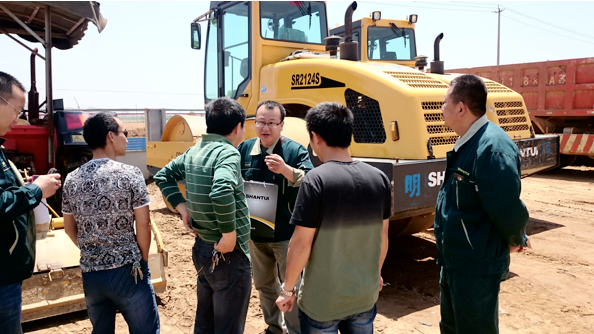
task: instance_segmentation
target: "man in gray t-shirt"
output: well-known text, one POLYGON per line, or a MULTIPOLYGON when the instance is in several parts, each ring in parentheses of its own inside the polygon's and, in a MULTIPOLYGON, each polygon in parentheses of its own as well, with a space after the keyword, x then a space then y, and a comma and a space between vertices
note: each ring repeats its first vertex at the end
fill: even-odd
POLYGON ((296 226, 289 245, 285 283, 277 300, 277 304, 283 313, 289 311, 295 306, 294 286, 300 273, 304 269, 298 300, 300 325, 303 333, 334 332, 350 332, 356 327, 360 333, 373 332, 373 321, 377 311, 375 305, 382 286, 381 269, 388 247, 388 226, 391 213, 391 184, 386 175, 378 169, 359 161, 353 160, 348 151, 352 136, 353 116, 349 109, 336 103, 323 103, 307 111, 306 121, 312 148, 324 164, 310 171, 302 182, 290 223, 296 226))
POLYGON ((138 168, 115 161, 116 157, 125 155, 127 143, 127 130, 115 114, 106 112, 97 114, 86 120, 83 127, 84 139, 93 151, 93 159, 69 174, 65 180, 62 207, 65 231, 81 251, 80 263, 87 310, 95 333, 106 333, 114 331, 116 310, 120 310, 127 322, 131 333, 141 333, 152 334, 159 333, 159 319, 154 292, 150 279, 150 271, 147 264, 151 237, 149 209, 150 200, 142 174, 138 168))

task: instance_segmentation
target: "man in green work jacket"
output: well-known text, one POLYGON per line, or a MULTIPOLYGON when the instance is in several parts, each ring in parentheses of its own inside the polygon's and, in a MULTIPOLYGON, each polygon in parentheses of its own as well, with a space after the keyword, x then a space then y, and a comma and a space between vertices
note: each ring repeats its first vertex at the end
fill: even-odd
POLYGON ((522 252, 530 245, 525 230, 529 215, 524 203, 520 199, 521 184, 520 177, 521 162, 518 148, 506 133, 498 126, 488 121, 486 114, 487 92, 485 84, 479 77, 472 75, 462 75, 451 81, 442 109, 445 125, 453 130, 460 136, 452 151, 448 152, 445 180, 438 195, 434 229, 438 251, 437 263, 442 267, 440 279, 441 333, 471 334, 478 333, 487 334, 498 333, 498 296, 502 275, 509 270, 510 252, 522 252))
MULTIPOLYGON (((61 187, 60 174, 53 174, 40 176, 31 184, 25 186, 24 181, 15 167, 7 158, 2 145, 6 140, 0 137, 0 249, 0 268, 4 268, 0 278, 0 324, 2 328, 0 332, 9 334, 22 333, 21 322, 21 282, 32 276, 35 259, 36 228, 32 210, 39 204, 42 198, 49 198, 61 187)), ((12 76, 0 71, 0 136, 4 136, 16 122, 25 105, 25 90, 22 84, 12 76)))
MULTIPOLYGON (((242 174, 245 181, 257 181, 275 184, 278 186, 275 224, 273 233, 268 236, 258 235, 257 230, 252 230, 251 240, 249 244, 252 263, 254 284, 259 293, 264 319, 268 326, 266 333, 281 334, 287 331, 291 334, 300 334, 299 321, 296 309, 284 315, 284 325, 282 314, 275 303, 280 291, 279 273, 283 282, 286 266, 286 259, 289 241, 294 231, 294 226, 289 224, 300 184, 306 173, 313 168, 307 149, 300 144, 281 135, 283 128, 286 111, 280 103, 272 101, 262 101, 256 108, 255 130, 258 137, 244 141, 238 148, 241 155, 241 162, 242 174)), ((260 223, 252 220, 252 226, 260 223)))

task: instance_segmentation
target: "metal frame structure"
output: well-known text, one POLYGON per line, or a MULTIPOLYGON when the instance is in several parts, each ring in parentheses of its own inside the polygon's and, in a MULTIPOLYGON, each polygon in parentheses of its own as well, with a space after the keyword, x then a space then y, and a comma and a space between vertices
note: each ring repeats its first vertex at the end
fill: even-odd
POLYGON ((55 165, 54 125, 53 116, 53 94, 52 51, 54 44, 54 39, 59 39, 66 42, 61 43, 61 48, 70 48, 82 38, 88 22, 93 22, 101 32, 105 26, 106 21, 99 12, 99 4, 95 2, 72 4, 45 2, 4 2, 0 3, 0 33, 4 34, 45 61, 45 80, 46 100, 36 108, 37 113, 33 113, 38 117, 38 109, 45 104, 46 115, 43 122, 48 130, 48 162, 51 167, 55 165), (22 38, 41 43, 45 49, 45 57, 38 54, 37 49, 33 50, 10 34, 18 34, 22 38), (34 23, 41 21, 38 16, 39 10, 44 10, 43 25, 34 23), (44 38, 40 37, 41 31, 36 32, 35 28, 44 30, 44 38), (14 23, 18 24, 23 30, 15 27, 14 23), (58 33, 61 29, 65 33, 58 33), (51 19, 56 18, 55 22, 51 19))

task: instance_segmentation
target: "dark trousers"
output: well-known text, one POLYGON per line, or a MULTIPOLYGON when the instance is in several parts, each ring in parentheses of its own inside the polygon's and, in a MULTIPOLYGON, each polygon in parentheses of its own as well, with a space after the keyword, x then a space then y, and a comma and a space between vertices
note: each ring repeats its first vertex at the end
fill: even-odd
POLYGON ((11 285, 0 286, 0 333, 13 334, 22 334, 21 321, 21 309, 22 305, 21 288, 21 283, 9 284, 11 285))
POLYGON ((376 304, 368 311, 348 316, 343 318, 331 321, 321 322, 315 320, 311 318, 300 309, 298 310, 298 314, 300 322, 300 326, 302 334, 335 334, 339 332, 342 334, 373 334, 373 323, 377 313, 376 304))
POLYGON ((502 273, 493 275, 479 276, 470 276, 462 275, 452 270, 448 269, 442 267, 440 275, 440 308, 441 314, 440 329, 442 334, 495 334, 499 333, 498 324, 498 296, 500 289, 500 282, 502 277, 502 273))
POLYGON ((82 274, 84 292, 88 315, 93 326, 93 334, 115 333, 115 318, 117 309, 119 309, 127 323, 131 334, 158 334, 160 330, 159 316, 153 287, 150 280, 150 272, 147 262, 141 260, 141 268, 144 276, 142 280, 138 276, 136 284, 133 275, 131 277, 132 263, 119 268, 86 273, 82 274))
POLYGON ((193 262, 198 273, 197 282, 197 291, 198 303, 195 322, 194 333, 199 334, 206 333, 211 334, 240 334, 244 332, 251 291, 251 267, 249 259, 241 252, 237 250, 224 254, 225 261, 221 258, 212 273, 211 269, 214 246, 197 238, 192 251, 193 262))

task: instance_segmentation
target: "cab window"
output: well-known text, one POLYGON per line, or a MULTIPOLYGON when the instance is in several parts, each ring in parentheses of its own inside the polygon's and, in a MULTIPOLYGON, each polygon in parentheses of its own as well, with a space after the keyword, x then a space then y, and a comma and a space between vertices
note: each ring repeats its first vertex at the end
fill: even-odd
POLYGON ((324 2, 304 1, 266 1, 260 3, 261 32, 261 36, 266 39, 270 39, 304 43, 324 44, 324 40, 327 36, 326 8, 324 2))
POLYGON ((416 56, 416 49, 414 31, 414 29, 394 27, 368 27, 368 58, 371 60, 413 60, 416 56))

